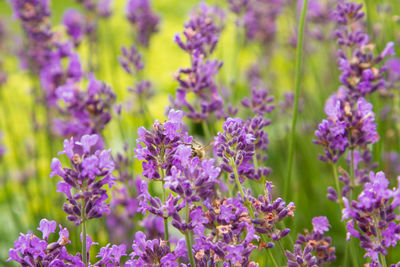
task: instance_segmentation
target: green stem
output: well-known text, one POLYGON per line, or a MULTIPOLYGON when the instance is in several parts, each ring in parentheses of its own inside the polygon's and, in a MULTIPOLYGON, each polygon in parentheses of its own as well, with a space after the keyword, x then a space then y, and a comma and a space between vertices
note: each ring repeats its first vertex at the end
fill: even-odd
POLYGON ((339 182, 339 180, 337 172, 337 168, 336 164, 332 164, 334 163, 331 164, 335 181, 336 191, 337 191, 338 199, 341 211, 344 207, 343 201, 341 197, 341 190, 339 182))
MULTIPOLYGON (((168 222, 168 218, 166 217, 163 218, 164 222, 164 238, 167 243, 168 247, 170 247, 169 234, 168 222)), ((166 200, 166 191, 164 187, 165 182, 164 179, 164 171, 161 167, 160 169, 162 185, 162 199, 164 204, 166 200)))
MULTIPOLYGON (((191 231, 187 230, 185 232, 185 239, 186 243, 187 251, 191 266, 194 267, 196 266, 195 263, 193 255, 191 240, 190 236, 190 232, 191 231)), ((186 222, 188 225, 189 221, 189 206, 187 202, 186 204, 185 210, 186 214, 186 222)))
POLYGON ((86 265, 84 266, 88 266, 87 251, 87 236, 86 223, 85 204, 85 199, 82 199, 81 214, 82 212, 82 255, 83 263, 86 265))
POLYGON ((351 156, 350 177, 350 201, 352 198, 352 191, 354 187, 355 189, 355 177, 354 160, 354 149, 351 149, 350 154, 351 152, 351 156))
POLYGON ((211 136, 209 128, 207 122, 205 120, 201 120, 203 121, 201 122, 204 134, 204 136, 208 143, 209 140, 210 141, 211 136))
POLYGON ((291 182, 292 169, 294 154, 294 146, 296 126, 298 113, 299 97, 300 93, 301 71, 301 67, 303 52, 303 46, 304 28, 306 19, 306 15, 308 0, 304 0, 300 19, 300 23, 298 33, 298 40, 296 52, 296 63, 295 70, 296 68, 295 77, 295 95, 293 111, 292 125, 291 129, 289 145, 289 155, 287 173, 287 178, 285 181, 284 191, 284 195, 287 199, 287 196, 291 182))

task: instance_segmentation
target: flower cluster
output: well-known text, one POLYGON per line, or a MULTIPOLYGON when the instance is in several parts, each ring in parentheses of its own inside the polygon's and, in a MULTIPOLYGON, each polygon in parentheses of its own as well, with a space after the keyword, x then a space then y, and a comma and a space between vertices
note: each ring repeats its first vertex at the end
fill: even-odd
POLYGON ((214 77, 222 66, 222 62, 208 59, 209 55, 213 52, 219 38, 220 27, 217 26, 215 21, 217 17, 221 17, 219 10, 202 3, 199 5, 199 13, 193 13, 190 20, 185 25, 184 34, 186 38, 186 43, 183 42, 179 35, 176 35, 175 40, 181 48, 189 54, 191 58, 191 67, 178 70, 176 76, 179 86, 176 91, 176 95, 175 99, 171 97, 171 101, 172 107, 184 110, 186 116, 197 122, 201 122, 209 119, 212 114, 219 118, 224 118, 223 100, 219 93, 214 77), (195 101, 189 101, 193 94, 195 97, 195 101))
POLYGON ((241 27, 244 27, 246 34, 246 40, 259 42, 264 45, 270 44, 272 40, 274 40, 277 29, 277 19, 284 7, 287 1, 285 0, 272 1, 256 0, 228 0, 232 12, 236 13, 239 17, 237 24, 241 27))
POLYGON ((339 68, 341 72, 340 80, 349 92, 350 97, 356 99, 359 97, 368 95, 377 90, 385 90, 387 85, 383 74, 387 70, 385 66, 381 67, 375 66, 389 55, 394 55, 393 47, 394 43, 390 42, 382 52, 378 56, 374 56, 374 51, 375 45, 369 42, 369 37, 365 32, 360 20, 364 17, 364 13, 361 12, 362 4, 358 4, 351 2, 344 2, 338 4, 334 12, 334 17, 339 26, 335 33, 338 42, 344 49, 339 51, 339 68))
POLYGON ((77 138, 87 134, 100 134, 111 118, 111 109, 116 97, 112 89, 106 84, 96 79, 92 73, 88 77, 88 81, 87 90, 81 89, 80 85, 72 82, 59 87, 56 89, 56 93, 58 100, 58 110, 60 114, 60 118, 57 118, 54 123, 54 130, 62 136, 74 136, 77 138))
POLYGON ((306 267, 307 266, 321 266, 332 262, 336 260, 335 251, 335 247, 331 246, 332 241, 330 237, 325 237, 324 234, 328 231, 330 226, 329 222, 327 218, 323 216, 319 217, 315 217, 312 219, 313 229, 310 234, 306 229, 305 235, 299 234, 297 238, 294 253, 286 251, 286 255, 288 259, 288 266, 305 266, 301 264, 307 263, 306 267), (301 250, 301 246, 304 246, 303 255, 299 253, 301 250))
POLYGON ((135 150, 135 157, 139 160, 143 161, 142 164, 143 170, 142 175, 150 179, 159 180, 163 179, 163 175, 171 175, 172 162, 174 162, 176 151, 180 144, 192 144, 193 137, 189 136, 182 121, 183 115, 182 111, 169 110, 168 121, 163 123, 156 121, 153 125, 153 131, 146 130, 143 126, 138 129, 138 134, 139 138, 136 141, 137 146, 135 150))
MULTIPOLYGON (((256 232, 260 234, 265 234, 274 241, 278 241, 286 236, 290 233, 290 229, 286 228, 282 230, 278 229, 278 224, 283 220, 288 217, 293 217, 294 215, 295 206, 293 202, 287 204, 282 198, 278 198, 273 201, 271 192, 272 188, 272 182, 266 181, 265 195, 259 195, 259 197, 251 199, 252 205, 255 209, 256 213, 256 217, 253 221, 256 232), (261 218, 257 218, 261 216, 261 218)), ((266 245, 269 249, 274 246, 274 242, 270 242, 266 245)))
POLYGON ((313 142, 320 145, 324 148, 325 155, 320 155, 319 158, 323 161, 337 162, 339 158, 345 151, 348 148, 352 150, 358 148, 365 149, 368 144, 372 144, 378 141, 378 137, 375 120, 375 115, 372 110, 372 105, 363 98, 359 98, 353 105, 350 99, 342 95, 343 91, 339 91, 338 95, 332 95, 326 103, 325 108, 325 112, 328 116, 328 120, 323 120, 315 132, 315 134, 318 139, 313 142))
POLYGON ((110 157, 111 150, 102 150, 102 141, 98 135, 84 135, 79 141, 75 141, 74 138, 64 140, 64 149, 61 153, 66 155, 70 160, 73 169, 69 168, 63 167, 59 159, 55 158, 52 160, 50 177, 59 176, 64 179, 57 184, 57 191, 66 195, 68 201, 64 204, 63 209, 68 215, 67 219, 74 222, 78 225, 87 220, 100 217, 105 213, 110 213, 109 205, 104 202, 108 197, 106 189, 101 188, 108 183, 110 189, 114 184, 115 179, 112 175, 114 168, 114 164, 110 157))
POLYGON ((70 243, 68 230, 60 225, 59 238, 56 242, 49 243, 49 236, 56 231, 57 223, 54 221, 49 221, 46 219, 41 219, 38 230, 42 232, 42 238, 38 237, 31 232, 24 234, 21 233, 19 237, 14 243, 14 247, 9 250, 9 257, 6 261, 15 261, 24 266, 74 266, 83 267, 86 265, 81 261, 79 253, 75 256, 69 255, 65 246, 70 243))
POLYGON ((83 38, 84 34, 86 34, 86 21, 82 13, 81 14, 78 10, 72 9, 68 9, 64 12, 63 19, 63 24, 65 25, 67 33, 71 38, 75 46, 79 45, 83 38))
MULTIPOLYGON (((255 146, 261 139, 257 140, 255 136, 250 132, 255 130, 248 126, 239 118, 228 118, 223 125, 223 132, 218 133, 214 146, 218 156, 222 160, 221 167, 224 170, 231 173, 231 178, 235 178, 235 170, 236 168, 241 181, 245 178, 256 180, 258 180, 262 177, 266 177, 270 172, 269 168, 264 167, 254 168, 253 161, 253 157, 255 154, 255 146)), ((255 127, 256 129, 260 127, 255 127)))
POLYGON ((398 187, 392 190, 388 188, 389 182, 386 178, 383 172, 374 173, 370 172, 369 182, 364 184, 363 191, 358 195, 357 200, 350 201, 344 197, 343 200, 345 207, 343 213, 342 219, 346 221, 347 239, 354 237, 360 240, 360 246, 366 250, 365 256, 370 258, 372 263, 371 266, 379 266, 383 263, 379 260, 379 255, 387 255, 387 249, 391 246, 395 247, 400 239, 400 227, 397 216, 395 212, 396 208, 400 205, 399 191, 398 187))
POLYGON ((255 230, 248 213, 247 209, 239 199, 235 198, 229 198, 227 199, 215 199, 212 203, 208 202, 205 203, 207 210, 205 213, 199 209, 196 211, 198 218, 202 218, 202 222, 203 226, 198 225, 194 232, 195 236, 193 248, 195 252, 196 263, 200 266, 206 266, 220 262, 226 262, 234 266, 248 266, 248 264, 254 266, 249 257, 251 253, 256 247, 252 242, 260 238, 255 234, 255 230), (210 229, 210 233, 204 234, 204 228, 210 229))
POLYGON ((126 15, 129 22, 136 28, 135 34, 136 40, 143 46, 148 47, 151 36, 158 31, 158 25, 160 21, 160 17, 151 10, 150 0, 129 0, 126 7, 126 15))
POLYGON ((172 252, 165 241, 158 239, 151 240, 147 240, 143 232, 138 231, 135 235, 135 240, 132 245, 133 252, 130 255, 131 259, 126 262, 125 266, 129 267, 144 266, 178 266, 177 259, 186 260, 187 253, 184 240, 179 240, 175 249, 172 252))

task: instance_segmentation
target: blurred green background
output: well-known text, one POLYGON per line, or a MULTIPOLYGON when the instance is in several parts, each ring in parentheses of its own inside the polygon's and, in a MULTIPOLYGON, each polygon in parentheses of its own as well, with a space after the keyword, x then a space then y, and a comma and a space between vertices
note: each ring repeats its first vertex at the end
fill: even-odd
MULTIPOLYGON (((19 233, 36 229, 41 218, 53 219, 70 229, 72 244, 71 251, 80 251, 79 229, 66 220, 62 208, 63 196, 56 192, 57 178, 49 178, 51 157, 57 156, 49 149, 48 141, 44 133, 32 136, 31 108, 37 108, 33 102, 30 92, 32 85, 27 73, 20 70, 17 57, 10 52, 16 42, 14 38, 21 32, 18 22, 11 18, 12 11, 8 3, 0 0, 0 17, 6 21, 10 36, 5 44, 9 52, 1 54, 9 80, 0 90, 0 128, 7 151, 1 162, 0 211, 0 265, 11 265, 4 262, 19 233), (32 161, 32 148, 36 142, 39 149, 39 157, 36 163, 32 161), (34 163, 40 168, 34 173, 34 163)), ((311 229, 311 217, 326 215, 333 227, 330 231, 339 259, 343 258, 345 245, 344 230, 338 205, 326 199, 327 187, 334 184, 330 166, 317 160, 317 156, 322 150, 312 143, 314 129, 324 117, 323 108, 325 101, 339 86, 339 74, 335 57, 337 49, 336 42, 329 39, 320 42, 306 34, 302 81, 302 105, 296 137, 293 181, 288 201, 294 201, 297 207, 294 219, 286 224, 293 229, 291 235, 293 239, 306 228, 311 229)), ((226 24, 216 51, 212 57, 224 61, 223 66, 217 79, 219 86, 233 90, 234 105, 239 106, 240 100, 250 92, 245 73, 251 65, 261 60, 266 49, 273 49, 270 62, 263 69, 266 83, 275 99, 276 109, 271 114, 272 123, 267 129, 270 139, 267 165, 273 169, 270 178, 274 183, 276 197, 283 193, 283 180, 287 172, 288 136, 291 114, 280 111, 279 102, 283 100, 284 93, 293 91, 295 48, 289 45, 289 39, 296 31, 298 23, 297 1, 292 1, 279 18, 276 40, 273 48, 266 48, 256 44, 244 44, 237 39, 238 34, 234 14, 228 13, 226 24)), ((153 119, 164 120, 165 107, 169 104, 168 95, 174 94, 177 84, 172 75, 178 68, 189 66, 189 58, 173 41, 174 33, 181 33, 189 12, 200 1, 188 0, 152 0, 155 12, 161 16, 160 31, 152 38, 149 50, 144 50, 145 77, 151 80, 156 89, 155 97, 147 103, 153 119)), ((111 19, 100 21, 99 30, 98 60, 100 67, 95 76, 112 86, 117 95, 117 102, 125 101, 128 96, 127 88, 133 82, 118 64, 121 45, 129 46, 133 44, 131 28, 124 15, 125 0, 115 0, 111 19)), ((377 46, 377 51, 381 51, 389 40, 399 44, 400 28, 398 21, 400 14, 400 2, 396 0, 385 0, 379 1, 367 0, 367 27, 372 40, 377 46), (390 10, 383 8, 389 6, 390 10)), ((385 151, 399 151, 400 146, 397 122, 391 119, 380 119, 379 115, 386 104, 394 104, 396 98, 382 98, 376 94, 371 98, 378 120, 379 142, 373 146, 374 160, 379 163, 378 170, 384 170, 394 186, 398 174, 382 156, 385 151)), ((129 143, 134 145, 137 128, 145 123, 144 119, 123 109, 121 118, 114 117, 104 131, 107 146, 115 152, 122 150, 123 142, 119 128, 119 122, 127 134, 129 143)), ((58 29, 64 10, 69 7, 81 8, 72 0, 52 0, 51 5, 53 26, 58 29)), ((100 245, 106 245, 109 235, 102 219, 89 224, 89 233, 95 236, 100 245)), ((400 260, 400 250, 394 250, 387 258, 391 264, 400 260)), ((87 44, 83 42, 78 51, 85 59, 88 49, 87 44)), ((226 0, 205 2, 227 8, 226 0)), ((264 189, 255 183, 248 183, 258 194, 264 189)), ((60 151, 63 145, 60 138, 53 151, 60 151)), ((328 25, 323 29, 328 33, 334 29, 333 25, 328 25)), ((260 253, 257 257, 262 263, 264 255, 260 253)), ((43 109, 39 119, 42 123, 44 119, 43 109)), ((140 169, 140 164, 136 161, 135 168, 140 169)), ((218 131, 220 124, 213 127, 218 131)), ((362 257, 361 249, 357 253, 362 257)))

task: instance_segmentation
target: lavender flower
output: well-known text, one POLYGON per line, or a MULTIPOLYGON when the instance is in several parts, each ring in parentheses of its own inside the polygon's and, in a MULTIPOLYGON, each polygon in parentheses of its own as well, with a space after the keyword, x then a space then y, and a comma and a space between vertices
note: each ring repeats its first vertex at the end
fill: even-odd
POLYGON ((369 257, 372 262, 372 266, 379 266, 381 263, 379 259, 379 255, 387 255, 387 249, 391 246, 395 247, 400 239, 400 227, 398 223, 398 218, 394 211, 400 204, 399 195, 399 189, 388 189, 389 183, 383 172, 376 173, 371 172, 369 182, 365 184, 363 190, 358 196, 357 200, 350 201, 344 197, 343 200, 345 207, 342 212, 343 213, 342 220, 346 220, 347 240, 349 241, 352 236, 360 240, 360 246, 366 250, 365 257, 369 257))
POLYGON ((218 118, 225 118, 223 100, 219 93, 214 77, 222 66, 222 62, 208 59, 209 56, 213 51, 218 41, 220 28, 216 23, 216 18, 222 16, 218 9, 200 3, 198 13, 193 12, 191 18, 185 25, 184 34, 187 42, 183 42, 179 35, 175 35, 175 42, 185 51, 191 56, 191 67, 178 70, 176 76, 179 86, 176 91, 176 96, 170 98, 172 108, 180 109, 184 111, 186 116, 190 118, 197 123, 209 120, 214 116, 218 118), (195 101, 189 101, 191 95, 195 95, 195 101))
POLYGON ((42 232, 43 237, 42 239, 38 237, 31 232, 24 234, 21 233, 19 237, 14 243, 14 247, 9 250, 9 257, 6 261, 15 261, 24 266, 74 266, 83 267, 86 265, 81 261, 79 253, 75 256, 68 254, 65 244, 71 243, 69 240, 69 234, 68 230, 60 225, 59 238, 56 242, 49 243, 49 235, 55 232, 56 228, 56 221, 49 221, 43 218, 40 222, 40 227, 37 229, 42 232))
POLYGON ((267 167, 260 167, 256 170, 253 164, 253 155, 255 155, 255 145, 258 141, 252 133, 250 133, 251 129, 247 128, 246 126, 240 118, 228 118, 223 125, 223 132, 218 133, 214 146, 218 156, 222 160, 221 167, 223 170, 229 172, 231 178, 234 178, 234 169, 237 168, 238 174, 241 180, 245 178, 256 180, 259 180, 262 176, 266 177, 270 171, 267 167))
POLYGON ((323 120, 318 129, 315 134, 318 139, 313 142, 323 146, 326 155, 319 155, 320 160, 325 161, 337 162, 340 156, 344 153, 347 148, 353 149, 358 148, 364 149, 366 145, 375 143, 378 139, 378 135, 376 131, 375 115, 372 110, 372 104, 368 103, 365 99, 359 98, 357 102, 351 105, 351 101, 346 97, 341 95, 342 91, 340 91, 338 96, 332 95, 325 105, 325 112, 328 116, 328 120, 323 120))
POLYGON ((127 18, 132 25, 136 28, 135 35, 139 43, 143 46, 148 47, 150 40, 151 36, 158 31, 158 25, 160 21, 159 16, 152 11, 151 6, 149 0, 129 0, 126 7, 126 13, 127 18))
POLYGON ((211 263, 212 264, 222 261, 230 264, 234 266, 237 265, 245 266, 254 264, 249 257, 252 252, 256 247, 252 242, 260 239, 255 233, 254 225, 251 222, 247 209, 239 199, 235 198, 217 199, 211 203, 206 201, 205 205, 208 210, 204 213, 203 211, 191 214, 192 221, 197 221, 198 223, 194 232, 196 235, 193 247, 195 252, 196 263, 200 266, 206 266, 211 263), (212 231, 208 234, 204 234, 204 226, 212 231), (243 235, 244 231, 247 234, 243 235))
MULTIPOLYGON (((299 234, 295 244, 302 245, 306 251, 308 246, 312 247, 312 252, 315 256, 312 258, 316 259, 316 266, 321 266, 332 262, 336 260, 335 251, 335 247, 331 246, 332 241, 330 237, 324 237, 325 232, 329 230, 330 225, 328 219, 323 216, 319 217, 315 217, 312 219, 313 229, 310 234, 306 229, 305 235, 299 234)), ((289 259, 289 263, 293 263, 293 260, 289 259)))
POLYGON ((239 27, 244 27, 246 34, 246 40, 251 41, 257 41, 264 45, 268 45, 274 40, 277 29, 277 19, 283 9, 286 2, 285 0, 272 1, 254 0, 228 0, 231 11, 240 16, 237 22, 239 27))
POLYGON ((182 111, 169 110, 168 121, 161 123, 157 120, 154 122, 152 131, 147 130, 143 127, 138 128, 138 134, 139 138, 136 140, 137 148, 133 151, 136 153, 135 157, 139 160, 143 160, 142 164, 144 176, 150 179, 158 180, 163 179, 162 174, 171 175, 172 162, 174 161, 175 156, 178 146, 182 144, 188 144, 192 143, 193 138, 189 136, 182 121, 183 115, 182 111))
POLYGON ((144 266, 155 266, 178 266, 176 261, 179 259, 185 259, 186 255, 185 240, 179 240, 176 247, 172 252, 168 246, 167 247, 167 242, 159 239, 147 240, 143 232, 138 231, 135 235, 135 240, 132 245, 133 252, 130 255, 131 259, 126 262, 125 266, 129 267, 144 266))
POLYGON ((184 109, 186 116, 197 122, 208 120, 214 114, 219 118, 224 117, 223 102, 222 98, 219 94, 218 89, 214 77, 222 66, 222 63, 216 60, 210 60, 204 61, 202 56, 199 50, 195 50, 192 55, 192 65, 190 68, 180 69, 176 77, 180 87, 176 90, 176 99, 170 98, 173 108, 184 109), (192 95, 196 96, 195 100, 190 103, 188 99, 192 95))
POLYGON ((388 43, 383 51, 375 57, 373 52, 375 45, 369 42, 369 38, 362 26, 360 20, 364 17, 364 13, 360 11, 363 5, 350 2, 344 2, 338 4, 334 12, 335 19, 339 25, 335 35, 338 40, 338 44, 348 51, 339 50, 338 55, 339 68, 342 72, 339 80, 344 84, 349 93, 350 98, 352 98, 356 101, 358 97, 365 96, 370 94, 377 90, 385 90, 387 85, 383 75, 386 69, 385 66, 380 67, 375 66, 384 60, 388 55, 394 55, 393 42, 388 43))
POLYGON ((202 160, 197 157, 192 156, 193 151, 191 147, 186 145, 179 145, 174 156, 174 160, 175 162, 171 169, 171 175, 164 178, 165 183, 164 187, 180 195, 187 202, 197 202, 203 199, 210 198, 214 196, 215 185, 217 184, 217 179, 220 174, 220 170, 218 167, 214 167, 214 159, 207 160, 207 159, 202 160))
POLYGON ((56 91, 59 101, 59 110, 61 114, 61 119, 57 119, 54 124, 55 131, 56 131, 62 136, 74 136, 79 138, 86 134, 97 134, 102 131, 111 118, 111 108, 116 96, 110 87, 104 83, 96 79, 92 73, 88 77, 88 82, 87 90, 80 89, 76 83, 68 83, 57 88, 56 91))
MULTIPOLYGON (((294 216, 295 206, 293 202, 290 202, 288 205, 282 198, 278 198, 273 201, 271 192, 272 188, 272 182, 266 182, 265 193, 264 195, 259 195, 259 198, 251 198, 252 205, 255 209, 256 214, 253 222, 256 232, 260 234, 265 234, 274 241, 277 241, 286 236, 290 233, 290 229, 286 228, 282 230, 278 229, 277 225, 285 218, 294 216), (258 218, 261 214, 263 218, 258 218)), ((272 243, 268 243, 266 247, 271 247, 275 245, 272 243)))
POLYGON ((201 2, 198 7, 192 12, 190 20, 184 25, 185 29, 183 33, 186 39, 186 42, 183 41, 181 37, 177 34, 174 39, 177 44, 185 51, 189 54, 193 54, 194 51, 198 51, 203 57, 208 57, 212 53, 216 46, 218 42, 220 32, 223 26, 219 26, 215 23, 219 20, 223 21, 224 14, 220 9, 206 5, 204 2, 201 2))
POLYGON ((110 154, 111 150, 101 150, 101 141, 99 135, 85 135, 78 141, 74 141, 74 138, 64 140, 64 150, 59 154, 64 154, 70 159, 73 169, 62 167, 61 163, 57 157, 52 160, 50 177, 57 175, 65 180, 57 183, 57 192, 64 193, 68 201, 64 204, 63 209, 68 215, 67 219, 74 222, 78 225, 87 220, 100 217, 105 213, 110 213, 109 205, 104 202, 108 197, 106 190, 102 188, 106 183, 111 188, 114 184, 115 178, 111 175, 114 168, 114 164, 110 158, 110 154))
POLYGON ((63 23, 65 26, 67 30, 68 35, 71 37, 76 47, 80 43, 85 33, 85 19, 82 14, 78 11, 74 9, 68 9, 64 12, 63 19, 63 23))

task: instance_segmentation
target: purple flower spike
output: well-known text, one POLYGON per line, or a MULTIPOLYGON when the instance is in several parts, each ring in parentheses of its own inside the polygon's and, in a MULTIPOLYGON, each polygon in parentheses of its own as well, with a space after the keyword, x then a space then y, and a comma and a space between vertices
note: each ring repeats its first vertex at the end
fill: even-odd
POLYGON ((63 17, 63 23, 65 26, 67 30, 68 35, 71 37, 74 42, 75 45, 79 45, 82 39, 85 32, 85 19, 82 14, 78 11, 74 9, 67 9, 64 14, 63 17))
POLYGON ((63 209, 68 215, 67 219, 73 221, 78 225, 84 221, 93 218, 99 218, 105 213, 109 213, 108 205, 104 202, 108 197, 106 190, 101 187, 108 184, 110 188, 114 185, 115 178, 111 175, 114 169, 114 164, 110 156, 110 150, 101 150, 102 143, 99 146, 99 136, 95 135, 85 135, 77 142, 73 138, 64 141, 64 150, 62 153, 66 154, 70 160, 73 169, 67 168, 62 168, 61 164, 57 158, 53 159, 52 164, 52 171, 51 176, 57 175, 61 177, 64 181, 59 182, 57 186, 57 191, 65 194, 68 200, 64 205, 63 209))
POLYGON ((127 18, 132 25, 136 28, 136 37, 139 43, 147 48, 149 45, 150 39, 152 35, 158 31, 158 25, 160 20, 159 16, 154 13, 151 8, 150 1, 148 0, 129 0, 126 7, 126 13, 127 18))

